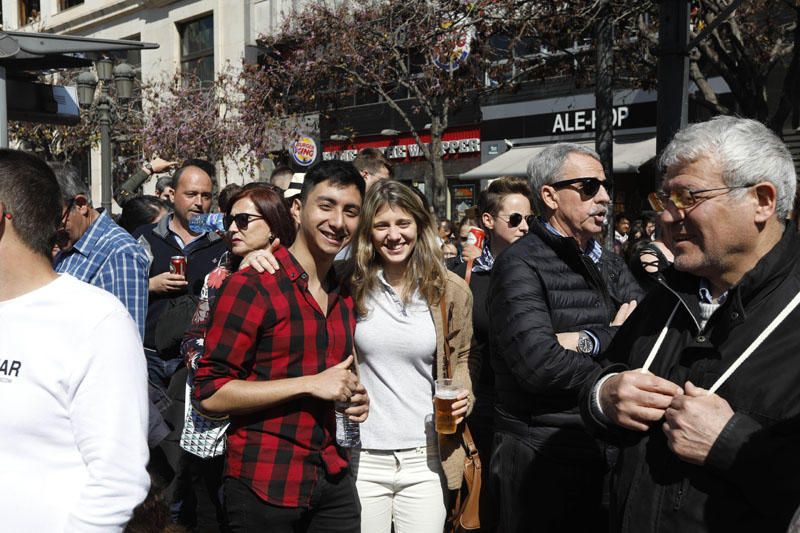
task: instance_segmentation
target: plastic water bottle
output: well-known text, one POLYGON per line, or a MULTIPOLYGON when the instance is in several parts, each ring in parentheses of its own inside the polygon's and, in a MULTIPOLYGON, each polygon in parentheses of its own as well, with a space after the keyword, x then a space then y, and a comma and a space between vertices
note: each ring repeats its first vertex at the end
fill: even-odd
POLYGON ((350 402, 343 402, 337 401, 335 404, 336 426, 336 441, 339 446, 346 448, 356 447, 360 445, 360 433, 359 424, 350 420, 344 410, 350 406, 350 402))
POLYGON ((207 213, 203 214, 196 214, 189 219, 189 227, 190 231, 197 234, 201 234, 209 232, 220 232, 224 231, 223 222, 224 213, 207 213))

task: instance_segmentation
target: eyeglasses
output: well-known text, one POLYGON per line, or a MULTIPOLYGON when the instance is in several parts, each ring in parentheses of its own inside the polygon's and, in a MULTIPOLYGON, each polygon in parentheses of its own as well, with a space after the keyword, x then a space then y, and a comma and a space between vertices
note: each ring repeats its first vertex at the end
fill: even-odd
POLYGON ((228 214, 223 217, 223 228, 228 232, 232 223, 236 223, 237 227, 240 231, 246 231, 251 220, 263 219, 263 216, 249 213, 239 213, 235 215, 228 214))
POLYGON ((515 228, 519 226, 524 219, 527 222, 532 215, 523 215, 519 213, 513 213, 504 218, 504 217, 498 214, 496 217, 508 223, 509 228, 515 228))
POLYGON ((612 190, 612 185, 609 180, 602 181, 595 177, 580 177, 549 184, 556 189, 562 189, 574 184, 580 184, 580 187, 576 190, 589 197, 593 197, 598 193, 601 186, 605 188, 606 192, 610 195, 612 190))
POLYGON ((672 203, 677 209, 685 210, 693 207, 697 204, 713 197, 701 197, 697 194, 718 191, 723 191, 730 192, 737 189, 749 188, 757 184, 749 184, 740 186, 703 189, 676 188, 669 192, 659 191, 653 192, 648 195, 648 200, 653 210, 660 212, 666 210, 668 201, 672 203))
POLYGON ((70 213, 76 202, 76 198, 72 198, 67 204, 66 208, 62 216, 61 223, 56 232, 55 241, 56 246, 62 249, 66 247, 69 243, 70 236, 66 228, 66 224, 70 213))

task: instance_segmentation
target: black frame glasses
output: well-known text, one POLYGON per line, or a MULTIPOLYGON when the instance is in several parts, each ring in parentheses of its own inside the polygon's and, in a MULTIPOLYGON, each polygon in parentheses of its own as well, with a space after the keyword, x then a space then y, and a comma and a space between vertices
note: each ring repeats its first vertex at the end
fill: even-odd
POLYGON ((68 202, 60 223, 55 235, 55 245, 62 249, 69 243, 69 234, 65 227, 70 213, 76 202, 76 198, 72 198, 68 202))
POLYGON ((223 217, 223 228, 229 232, 231 224, 235 222, 239 231, 246 231, 249 226, 249 222, 252 220, 264 219, 265 218, 261 215, 243 212, 233 215, 228 214, 223 217))
POLYGON ((549 185, 558 190, 565 188, 573 184, 580 184, 580 187, 576 190, 585 195, 593 198, 599 191, 600 187, 603 186, 610 197, 612 190, 612 184, 609 179, 604 180, 594 177, 580 177, 578 178, 568 179, 551 184, 549 185))
POLYGON ((523 221, 523 220, 527 222, 532 215, 524 215, 515 212, 511 214, 504 218, 503 216, 499 215, 495 215, 495 217, 506 222, 510 228, 515 228, 519 226, 523 221))
POLYGON ((701 197, 696 195, 703 193, 719 191, 726 191, 726 194, 734 190, 753 187, 758 184, 747 184, 747 185, 727 187, 722 187, 703 189, 675 188, 668 193, 664 191, 659 191, 651 192, 648 196, 648 201, 653 210, 657 212, 662 212, 666 210, 667 206, 667 202, 671 202, 677 209, 683 210, 690 209, 703 201, 716 197, 701 197))

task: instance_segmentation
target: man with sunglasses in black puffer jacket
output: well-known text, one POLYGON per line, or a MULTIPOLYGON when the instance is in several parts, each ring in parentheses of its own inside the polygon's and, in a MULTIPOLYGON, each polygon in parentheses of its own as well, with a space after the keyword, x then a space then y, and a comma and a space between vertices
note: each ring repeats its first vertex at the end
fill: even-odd
POLYGON ((543 217, 531 220, 530 232, 507 249, 494 263, 488 295, 491 361, 495 374, 496 395, 494 448, 490 468, 490 483, 499 502, 500 530, 510 533, 529 531, 604 531, 608 525, 603 503, 603 481, 608 468, 607 449, 587 433, 578 410, 578 394, 585 380, 599 367, 595 359, 608 346, 616 330, 644 295, 622 259, 605 251, 595 239, 603 232, 611 188, 596 152, 581 145, 560 142, 545 149, 527 165, 534 206, 543 217))

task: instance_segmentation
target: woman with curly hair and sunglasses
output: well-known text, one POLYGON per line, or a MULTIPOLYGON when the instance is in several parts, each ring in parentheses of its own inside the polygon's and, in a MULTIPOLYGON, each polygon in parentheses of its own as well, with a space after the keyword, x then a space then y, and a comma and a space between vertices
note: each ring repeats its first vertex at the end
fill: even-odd
POLYGON ((354 332, 360 378, 370 394, 370 416, 361 426, 361 446, 353 460, 356 483, 362 507, 362 531, 372 533, 394 531, 398 533, 441 533, 446 518, 449 490, 461 487, 464 461, 459 434, 437 434, 434 427, 434 381, 452 369, 452 378, 459 391, 451 414, 459 425, 472 405, 471 386, 468 364, 472 333, 472 298, 465 281, 444 268, 438 243, 436 223, 417 196, 406 186, 394 181, 383 181, 373 186, 367 194, 353 242, 350 279, 352 295, 359 315, 354 332), (446 361, 445 332, 450 331, 450 359, 446 361))
MULTIPOLYGON (((190 329, 186 333, 180 348, 189 371, 186 388, 191 389, 197 360, 204 354, 204 340, 207 326, 210 321, 210 311, 223 282, 242 265, 242 258, 254 251, 267 248, 277 239, 285 246, 291 245, 295 237, 295 231, 292 219, 282 199, 282 192, 274 186, 263 183, 249 183, 236 192, 227 202, 223 220, 229 250, 222 256, 217 267, 206 276, 190 329)), ((219 494, 222 481, 223 461, 222 448, 218 449, 214 457, 202 458, 191 454, 197 452, 190 444, 198 442, 196 435, 188 434, 190 428, 184 427, 180 446, 186 451, 183 461, 191 475, 179 476, 174 499, 185 504, 196 501, 198 526, 206 525, 212 528, 225 522, 219 494), (206 494, 186 495, 203 484, 206 494), (201 484, 191 482, 196 475, 202 478, 201 484)), ((181 509, 181 516, 194 516, 192 510, 181 509)), ((189 404, 186 409, 197 409, 189 404)))

